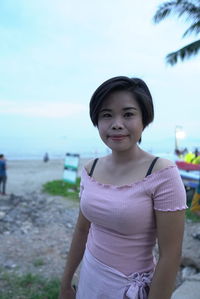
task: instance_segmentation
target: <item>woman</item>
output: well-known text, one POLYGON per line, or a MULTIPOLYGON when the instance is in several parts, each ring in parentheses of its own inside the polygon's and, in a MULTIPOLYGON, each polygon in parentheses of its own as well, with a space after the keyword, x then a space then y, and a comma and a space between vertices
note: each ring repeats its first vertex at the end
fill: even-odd
POLYGON ((146 83, 140 79, 120 76, 108 80, 98 87, 90 100, 90 116, 93 123, 97 128, 102 141, 111 149, 111 154, 94 161, 89 162, 83 170, 81 180, 81 192, 80 211, 63 277, 60 296, 61 299, 117 299, 123 299, 127 298, 136 299, 169 299, 173 291, 176 274, 179 267, 184 226, 184 211, 186 207, 186 194, 176 166, 171 161, 153 156, 139 147, 143 130, 153 121, 154 113, 152 98, 146 83), (71 286, 73 274, 83 257, 77 294, 71 286), (152 251, 157 239, 159 248, 159 260, 155 263, 152 251))

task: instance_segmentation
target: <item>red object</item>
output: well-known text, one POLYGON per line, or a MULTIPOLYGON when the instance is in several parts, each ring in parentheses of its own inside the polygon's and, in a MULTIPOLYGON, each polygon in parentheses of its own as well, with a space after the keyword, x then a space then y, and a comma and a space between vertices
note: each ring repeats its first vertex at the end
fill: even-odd
POLYGON ((195 171, 200 170, 200 164, 186 163, 188 162, 180 161, 176 161, 176 164, 178 168, 183 170, 190 171, 195 171))

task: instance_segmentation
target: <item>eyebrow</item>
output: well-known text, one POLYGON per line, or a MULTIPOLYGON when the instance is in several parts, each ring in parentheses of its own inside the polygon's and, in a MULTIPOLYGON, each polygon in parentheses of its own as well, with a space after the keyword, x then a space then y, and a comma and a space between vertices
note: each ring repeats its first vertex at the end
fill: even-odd
MULTIPOLYGON (((133 107, 126 107, 122 109, 125 111, 129 110, 133 110, 137 111, 137 108, 133 107)), ((100 113, 105 112, 111 112, 112 110, 113 109, 105 108, 103 109, 102 110, 101 108, 100 113)))

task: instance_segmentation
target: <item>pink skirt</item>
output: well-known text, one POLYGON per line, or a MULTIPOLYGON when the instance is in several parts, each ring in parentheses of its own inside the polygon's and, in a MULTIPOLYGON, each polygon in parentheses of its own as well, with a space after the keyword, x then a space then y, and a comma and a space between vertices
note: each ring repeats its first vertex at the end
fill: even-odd
POLYGON ((86 248, 82 263, 76 299, 141 299, 147 299, 148 297, 149 288, 153 275, 153 271, 151 272, 139 274, 140 273, 133 273, 128 276, 115 269, 104 264, 98 260, 91 254, 87 248, 86 248))

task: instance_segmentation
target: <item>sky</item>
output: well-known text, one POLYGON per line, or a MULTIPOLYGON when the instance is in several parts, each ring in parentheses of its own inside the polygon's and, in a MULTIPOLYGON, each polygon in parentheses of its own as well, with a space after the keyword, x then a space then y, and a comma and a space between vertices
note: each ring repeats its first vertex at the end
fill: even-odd
POLYGON ((195 40, 195 36, 182 39, 183 34, 189 24, 175 17, 171 17, 156 25, 152 22, 153 17, 158 7, 164 1, 156 0, 149 1, 143 0, 103 0, 99 1, 89 0, 82 1, 78 0, 0 0, 0 38, 1 42, 0 53, 0 152, 4 152, 11 156, 19 154, 23 155, 32 154, 36 152, 48 151, 56 153, 65 151, 84 152, 98 152, 105 148, 99 138, 97 130, 92 124, 89 118, 89 101, 94 90, 104 81, 114 76, 123 75, 131 77, 140 77, 147 83, 153 96, 155 108, 155 121, 144 131, 142 146, 149 151, 174 150, 174 134, 176 126, 181 126, 185 132, 185 139, 180 141, 180 145, 200 146, 199 130, 200 126, 200 119, 199 115, 200 107, 200 55, 172 67, 166 64, 165 55, 195 40))

